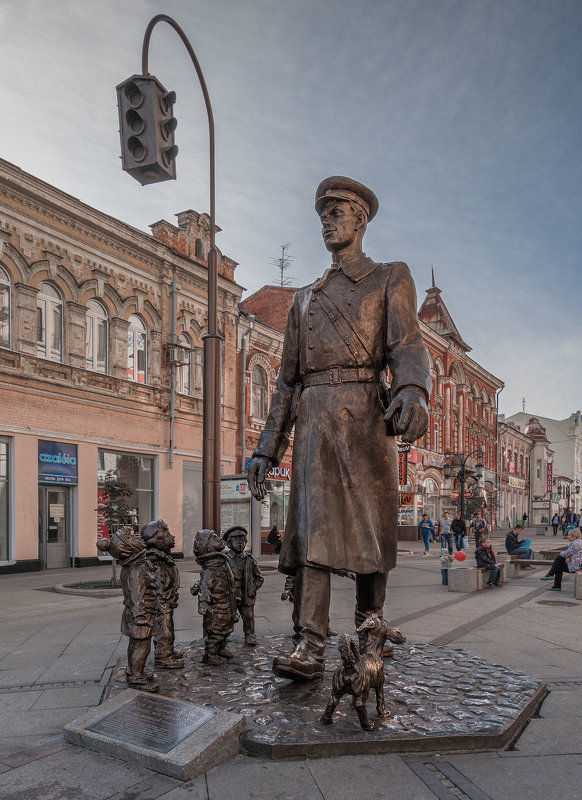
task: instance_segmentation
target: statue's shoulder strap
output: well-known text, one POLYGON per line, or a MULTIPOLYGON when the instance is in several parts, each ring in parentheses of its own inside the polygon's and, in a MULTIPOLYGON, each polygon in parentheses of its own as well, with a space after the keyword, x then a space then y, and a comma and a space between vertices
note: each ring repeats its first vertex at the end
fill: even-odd
POLYGON ((318 292, 318 298, 322 308, 332 323, 334 327, 346 345, 358 365, 367 360, 373 358, 365 344, 362 337, 353 324, 348 315, 345 309, 340 309, 324 288, 320 288, 318 292))

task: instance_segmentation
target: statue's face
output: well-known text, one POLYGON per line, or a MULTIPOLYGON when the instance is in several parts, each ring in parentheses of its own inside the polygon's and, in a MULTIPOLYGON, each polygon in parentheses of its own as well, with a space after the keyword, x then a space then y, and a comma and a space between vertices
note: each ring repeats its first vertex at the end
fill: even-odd
POLYGON ((244 551, 246 544, 246 537, 243 535, 237 535, 229 537, 229 546, 232 551, 238 554, 242 553, 244 551))
POLYGON ((168 529, 164 530, 158 530, 154 536, 150 541, 157 548, 165 552, 169 552, 175 545, 175 538, 168 529))
POLYGON ((353 243, 356 237, 356 233, 358 226, 358 218, 351 209, 350 205, 347 201, 337 200, 331 200, 324 208, 320 216, 322 227, 322 234, 326 248, 332 252, 343 249, 353 243))

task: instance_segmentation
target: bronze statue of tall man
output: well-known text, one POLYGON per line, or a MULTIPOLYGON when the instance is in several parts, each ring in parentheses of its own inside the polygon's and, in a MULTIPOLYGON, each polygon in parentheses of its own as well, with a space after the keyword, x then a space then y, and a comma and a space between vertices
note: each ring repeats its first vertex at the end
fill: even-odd
POLYGON ((270 469, 280 463, 295 424, 291 485, 287 521, 278 570, 295 576, 293 620, 296 646, 291 654, 276 657, 272 666, 276 676, 307 681, 322 676, 330 599, 330 573, 345 570, 356 573, 356 627, 373 613, 382 616, 388 573, 396 564, 398 504, 397 433, 407 442, 414 442, 427 430, 430 383, 429 360, 418 323, 415 287, 406 263, 376 263, 361 250, 365 229, 378 211, 378 199, 369 188, 349 178, 334 176, 323 181, 316 190, 315 207, 321 219, 324 243, 332 256, 332 265, 318 281, 296 292, 289 312, 280 370, 267 421, 247 473, 252 494, 259 500, 265 496, 264 481, 270 469), (388 397, 384 378, 388 369, 392 380, 388 397))

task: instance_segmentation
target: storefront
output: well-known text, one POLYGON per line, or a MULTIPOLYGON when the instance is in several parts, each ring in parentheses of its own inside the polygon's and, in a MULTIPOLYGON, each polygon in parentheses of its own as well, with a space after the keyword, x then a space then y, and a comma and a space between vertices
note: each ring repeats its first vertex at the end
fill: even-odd
POLYGON ((38 532, 39 550, 39 557, 41 569, 70 567, 73 541, 72 496, 78 484, 78 456, 76 444, 38 439, 38 512, 39 528, 38 532))
MULTIPOLYGON (((140 529, 155 517, 154 508, 154 458, 143 454, 102 449, 98 449, 97 459, 98 503, 103 499, 103 487, 108 476, 112 476, 118 481, 126 484, 133 489, 133 494, 126 499, 132 514, 132 524, 140 529)), ((99 519, 98 525, 97 538, 107 535, 106 528, 103 524, 103 520, 99 519)))
POLYGON ((283 539, 288 510, 291 474, 291 466, 282 465, 271 469, 265 482, 266 495, 260 504, 252 498, 245 475, 237 475, 223 476, 221 480, 221 527, 223 532, 234 524, 241 525, 249 531, 248 550, 255 541, 254 551, 273 553, 274 548, 266 543, 270 529, 276 525, 283 539))

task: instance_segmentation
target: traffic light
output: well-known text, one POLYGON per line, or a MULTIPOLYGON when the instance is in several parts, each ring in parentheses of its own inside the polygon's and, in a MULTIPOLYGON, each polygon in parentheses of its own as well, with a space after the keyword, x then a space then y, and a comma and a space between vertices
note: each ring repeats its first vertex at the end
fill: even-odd
POLYGON ((173 105, 176 99, 175 92, 168 92, 153 75, 134 75, 116 87, 117 93, 120 128, 122 168, 144 185, 176 178, 175 161, 178 149, 174 142, 174 132, 178 122, 173 116, 173 105))

